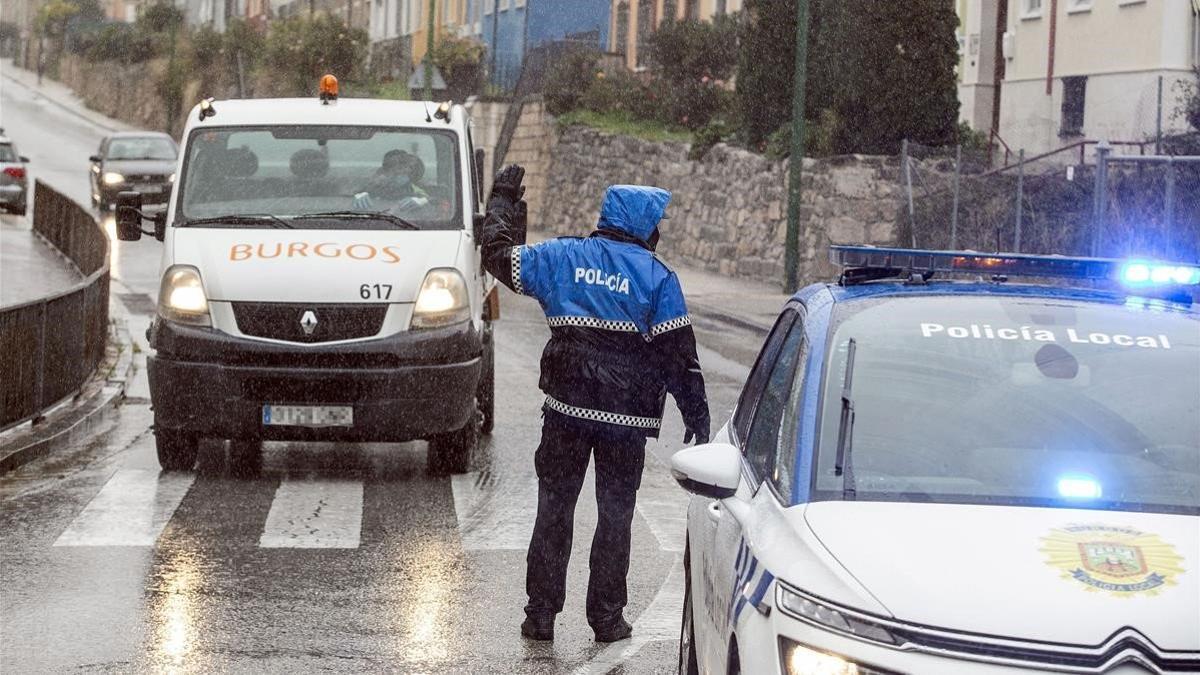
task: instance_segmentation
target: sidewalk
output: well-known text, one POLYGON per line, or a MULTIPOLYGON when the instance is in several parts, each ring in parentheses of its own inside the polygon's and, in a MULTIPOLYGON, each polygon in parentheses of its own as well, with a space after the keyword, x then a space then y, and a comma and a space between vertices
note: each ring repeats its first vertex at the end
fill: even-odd
POLYGON ((99 112, 91 110, 68 86, 44 76, 39 86, 36 73, 13 65, 12 59, 2 59, 0 63, 0 86, 16 86, 29 91, 30 95, 38 97, 87 122, 107 132, 134 130, 135 127, 108 117, 99 112))
POLYGON ((2 216, 0 220, 0 308, 23 303, 64 291, 83 279, 80 273, 58 252, 34 234, 26 221, 15 216, 2 216))

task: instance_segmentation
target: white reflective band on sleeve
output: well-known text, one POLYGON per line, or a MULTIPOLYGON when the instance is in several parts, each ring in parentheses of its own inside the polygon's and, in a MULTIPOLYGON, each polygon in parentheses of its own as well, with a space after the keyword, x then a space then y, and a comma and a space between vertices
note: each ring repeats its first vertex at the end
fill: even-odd
POLYGON ((680 317, 664 322, 655 325, 651 327, 651 335, 655 336, 692 324, 689 314, 680 317))
POLYGON ((640 428, 659 429, 661 425, 661 418, 640 417, 576 407, 561 402, 547 395, 545 406, 562 414, 587 420, 640 428))
POLYGON ((524 246, 514 246, 511 250, 510 261, 511 259, 511 271, 513 290, 519 294, 524 294, 524 291, 521 279, 521 257, 524 246))
POLYGON ((592 317, 570 316, 557 316, 546 319, 550 327, 562 327, 567 326, 597 328, 605 330, 625 332, 640 332, 636 324, 631 321, 613 321, 600 319, 592 317))

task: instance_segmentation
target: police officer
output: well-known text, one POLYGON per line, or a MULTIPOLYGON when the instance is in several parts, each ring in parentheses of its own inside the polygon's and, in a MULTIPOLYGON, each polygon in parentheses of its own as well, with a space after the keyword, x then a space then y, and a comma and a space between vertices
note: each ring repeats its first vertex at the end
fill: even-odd
POLYGON ((655 187, 616 185, 606 191, 597 228, 587 238, 565 237, 525 246, 524 169, 513 164, 497 174, 489 200, 482 242, 485 269, 514 291, 539 300, 552 332, 541 359, 540 387, 545 394, 542 437, 534 459, 539 485, 537 518, 527 556, 527 606, 521 634, 535 640, 552 640, 555 615, 563 609, 575 505, 591 455, 595 454, 598 522, 592 544, 586 612, 597 641, 608 642, 629 638, 632 629, 621 613, 626 604, 632 518, 643 466, 646 438, 658 436, 667 392, 672 394, 687 426, 684 441, 708 442, 710 418, 694 337, 677 276, 653 253, 659 237, 658 227, 671 193, 655 187))

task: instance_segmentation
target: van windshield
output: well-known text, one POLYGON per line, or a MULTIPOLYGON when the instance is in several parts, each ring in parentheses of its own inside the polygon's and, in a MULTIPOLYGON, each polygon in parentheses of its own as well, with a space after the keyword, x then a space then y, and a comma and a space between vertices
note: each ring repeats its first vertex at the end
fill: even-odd
POLYGON ((279 227, 281 222, 297 229, 395 229, 399 223, 406 227, 433 230, 462 228, 460 176, 456 137, 452 132, 422 129, 345 126, 294 125, 195 129, 189 136, 175 224, 182 227, 194 223, 207 227, 279 227))
POLYGON ((826 371, 815 488, 818 495, 834 499, 846 497, 846 475, 835 470, 849 339, 856 341, 851 396, 855 412, 848 459, 857 499, 1046 506, 1141 511, 1200 513, 1200 315, 1148 303, 1139 306, 1106 305, 1029 297, 941 297, 865 300, 839 305, 826 371))

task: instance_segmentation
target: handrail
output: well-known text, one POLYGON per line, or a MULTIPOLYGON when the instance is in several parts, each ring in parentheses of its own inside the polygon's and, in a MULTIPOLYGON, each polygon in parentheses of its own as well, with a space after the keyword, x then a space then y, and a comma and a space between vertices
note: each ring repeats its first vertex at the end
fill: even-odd
MULTIPOLYGON (((1085 165, 1085 151, 1087 146, 1096 145, 1102 141, 1097 140, 1083 139, 1069 144, 1025 159, 1011 164, 1007 163, 1003 166, 981 173, 978 177, 984 177, 998 174, 1015 169, 1020 166, 1024 166, 1053 156, 1078 149, 1080 153, 1080 166, 1085 165)), ((1112 146, 1130 146, 1144 148, 1147 141, 1107 141, 1112 146)))

